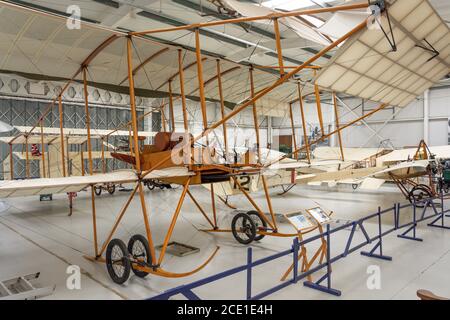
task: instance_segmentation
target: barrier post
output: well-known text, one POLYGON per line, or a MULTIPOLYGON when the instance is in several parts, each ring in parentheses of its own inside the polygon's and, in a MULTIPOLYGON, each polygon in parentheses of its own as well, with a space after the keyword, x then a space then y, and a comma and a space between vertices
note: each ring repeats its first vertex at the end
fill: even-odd
MULTIPOLYGON (((373 258, 375 258, 388 261, 392 261, 392 257, 383 255, 383 245, 382 241, 383 237, 382 230, 381 211, 381 207, 379 207, 378 210, 378 228, 379 234, 378 238, 379 240, 378 242, 369 253, 365 251, 361 252, 361 255, 373 258), (379 254, 374 253, 378 248, 379 250, 379 254)), ((397 216, 398 211, 398 207, 396 204, 395 208, 396 216, 397 216)), ((396 224, 398 224, 398 221, 396 221, 396 224)))
MULTIPOLYGON (((429 224, 427 226, 450 230, 450 227, 446 226, 445 223, 446 212, 444 209, 444 201, 443 190, 441 190, 440 195, 441 212, 438 217, 429 224), (441 224, 439 225, 435 224, 440 220, 441 220, 441 224)), ((437 211, 434 204, 431 199, 431 203, 436 214, 437 214, 437 211)))
POLYGON ((252 294, 252 253, 252 249, 251 247, 247 249, 247 281, 246 296, 247 300, 251 300, 252 294))
POLYGON ((326 274, 322 277, 316 282, 307 281, 303 283, 306 287, 317 290, 333 295, 337 296, 341 296, 342 292, 339 290, 331 288, 331 275, 332 271, 331 266, 332 263, 331 258, 331 239, 330 224, 327 224, 326 239, 327 244, 326 257, 326 270, 327 268, 326 274), (327 281, 327 286, 320 285, 326 279, 327 281))
POLYGON ((299 281, 297 280, 298 274, 298 263, 299 245, 299 241, 297 237, 293 240, 293 277, 292 281, 293 283, 297 283, 299 281))
POLYGON ((418 239, 416 235, 417 223, 417 209, 415 203, 413 205, 413 225, 400 235, 397 235, 398 239, 399 238, 416 241, 421 242, 423 242, 423 239, 419 238, 418 239), (413 235, 412 236, 408 236, 407 234, 412 231, 413 233, 413 235))
POLYGON ((394 216, 395 230, 398 230, 399 228, 399 216, 398 211, 399 209, 398 204, 395 204, 394 207, 394 216))

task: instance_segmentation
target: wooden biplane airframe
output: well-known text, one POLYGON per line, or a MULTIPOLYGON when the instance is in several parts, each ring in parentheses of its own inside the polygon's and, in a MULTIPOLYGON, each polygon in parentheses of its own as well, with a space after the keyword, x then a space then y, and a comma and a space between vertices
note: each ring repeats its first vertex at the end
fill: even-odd
MULTIPOLYGON (((77 192, 86 188, 91 188, 94 247, 95 254, 91 261, 106 262, 109 274, 117 284, 127 281, 131 269, 137 276, 144 277, 149 274, 175 278, 189 276, 205 267, 217 253, 218 247, 207 260, 196 269, 185 273, 173 273, 162 269, 165 254, 186 195, 190 196, 211 226, 210 232, 232 232, 236 238, 248 243, 263 236, 292 237, 299 234, 282 234, 278 230, 264 174, 262 177, 263 187, 271 218, 266 217, 249 193, 235 179, 241 175, 258 174, 289 156, 287 155, 263 165, 258 160, 261 156, 256 103, 267 98, 266 103, 280 98, 283 86, 290 86, 298 89, 303 125, 303 89, 299 81, 293 77, 308 68, 317 69, 314 63, 331 50, 342 45, 333 61, 318 72, 314 93, 319 99, 320 93, 319 89, 358 95, 381 104, 375 109, 327 134, 322 129, 322 136, 296 149, 293 154, 306 150, 308 157, 311 145, 318 143, 391 105, 405 106, 444 75, 449 66, 449 48, 441 45, 441 39, 428 39, 441 54, 434 58, 431 64, 418 65, 415 70, 403 65, 399 70, 408 81, 419 72, 426 73, 432 71, 426 82, 410 91, 398 87, 399 78, 378 80, 366 75, 363 86, 353 78, 340 82, 348 74, 365 77, 346 61, 342 67, 339 52, 349 52, 354 56, 352 47, 361 43, 361 38, 368 37, 366 28, 368 19, 357 25, 299 66, 284 67, 278 19, 313 14, 330 13, 368 8, 369 4, 365 2, 354 4, 252 17, 245 17, 170 28, 124 33, 100 28, 87 23, 82 24, 87 33, 83 35, 85 41, 93 50, 66 48, 58 34, 54 34, 52 46, 62 46, 72 62, 65 68, 54 68, 55 61, 61 61, 60 50, 55 50, 42 60, 41 69, 49 72, 42 78, 50 80, 69 79, 33 128, 24 135, 29 136, 43 121, 46 114, 57 104, 62 115, 62 96, 72 82, 79 81, 84 85, 89 172, 90 176, 4 182, 0 184, 0 197, 32 195, 46 193, 77 192), (201 53, 200 28, 243 22, 268 20, 273 22, 278 56, 277 75, 268 74, 258 68, 249 67, 251 89, 250 96, 243 102, 226 89, 221 77, 245 67, 222 59, 208 59, 201 53), (132 119, 131 123, 132 157, 118 153, 114 156, 134 165, 134 170, 93 175, 88 85, 120 89, 111 78, 108 68, 101 68, 95 63, 99 56, 110 61, 112 66, 125 75, 119 86, 128 81, 132 119), (169 105, 172 115, 174 95, 181 99, 185 132, 179 142, 189 147, 187 153, 169 138, 171 134, 164 132, 158 134, 152 146, 139 147, 136 107, 135 99, 137 94, 145 93, 144 82, 147 77, 138 71, 147 69, 155 60, 168 53, 178 60, 178 71, 167 80, 162 81, 158 89, 168 87, 169 105), (248 107, 252 107, 258 150, 247 152, 242 161, 229 163, 196 163, 191 156, 199 153, 214 157, 215 149, 195 147, 195 143, 207 138, 215 129, 222 127, 226 130, 226 122, 248 107), (213 190, 211 192, 213 220, 209 218, 189 191, 191 185, 209 183, 213 189, 213 182, 234 179, 241 191, 256 210, 252 217, 244 213, 234 219, 232 230, 222 230, 217 224, 213 190), (153 178, 183 185, 182 192, 158 257, 156 256, 148 210, 143 191, 143 180, 153 178), (121 210, 108 236, 100 248, 98 244, 94 189, 95 185, 110 182, 134 183, 134 188, 121 210), (112 239, 116 230, 135 194, 139 194, 146 234, 133 236, 127 246, 119 239, 112 239), (148 39, 146 35, 191 29, 195 35, 195 54, 185 50, 184 55, 189 57, 187 67, 183 63, 183 49, 160 44, 148 39), (199 101, 202 113, 203 133, 195 137, 189 135, 187 123, 186 98, 199 101), (221 102, 222 119, 208 126, 206 100, 221 102), (184 72, 196 65, 196 85, 191 92, 184 80, 184 72), (126 45, 126 67, 117 64, 121 45, 126 45), (188 162, 175 163, 172 158, 174 151, 188 157, 188 162), (151 52, 145 61, 136 58, 133 53, 151 52), (217 90, 205 90, 205 86, 217 81, 217 90), (223 108, 231 102, 235 108, 226 115, 223 108), (205 82, 204 74, 213 70, 216 74, 205 82), (173 80, 179 78, 179 92, 175 92, 173 80), (363 90, 370 87, 370 81, 378 85, 374 90, 363 90), (223 64, 231 67, 221 72, 223 64), (80 61, 79 55, 86 55, 85 59, 80 61), (272 78, 271 84, 267 85, 267 78, 272 78), (362 86, 358 92, 354 86, 362 86)), ((373 5, 381 10, 380 24, 389 32, 400 32, 406 40, 413 25, 403 26, 402 19, 408 18, 404 11, 411 1, 394 0, 390 1, 376 1, 373 5), (396 21, 394 30, 391 24, 394 16, 396 21)), ((54 28, 64 32, 65 19, 60 17, 25 8, 1 1, 0 15, 12 16, 27 24, 27 28, 34 24, 54 24, 54 28)), ((6 50, 7 59, 2 68, 21 74, 30 75, 34 69, 19 53, 10 48, 6 50)), ((376 31, 377 43, 390 44, 389 35, 376 31)), ((392 49, 401 52, 409 49, 410 42, 405 40, 392 49)), ((441 20, 433 10, 429 16, 440 26, 441 20)), ((420 58, 429 58, 429 52, 420 48, 420 58)), ((386 59, 394 65, 395 59, 383 54, 378 60, 386 59)), ((414 1, 430 7, 426 0, 414 1)), ((449 39, 448 27, 443 40, 449 39)), ((37 45, 27 38, 29 46, 37 45)), ((322 114, 318 103, 319 116, 322 120, 322 114)), ((172 134, 175 127, 172 116, 172 134)))

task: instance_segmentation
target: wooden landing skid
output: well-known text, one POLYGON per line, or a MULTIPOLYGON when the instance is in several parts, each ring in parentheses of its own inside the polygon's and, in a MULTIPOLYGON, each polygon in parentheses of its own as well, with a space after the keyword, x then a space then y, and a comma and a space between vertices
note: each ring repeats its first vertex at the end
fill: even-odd
MULTIPOLYGON (((164 269, 158 266, 154 267, 147 265, 141 261, 135 261, 132 257, 128 257, 132 269, 145 273, 154 275, 166 278, 180 278, 189 276, 194 274, 200 271, 209 264, 219 251, 220 247, 216 247, 216 248, 213 252, 208 259, 195 269, 188 272, 180 273, 171 272, 164 269)), ((83 256, 85 259, 92 262, 102 263, 106 264, 106 259, 102 257, 83 256)))
POLYGON ((297 184, 292 184, 286 187, 283 184, 281 187, 283 191, 283 192, 277 194, 280 196, 282 196, 286 194, 293 189, 296 185, 297 184))

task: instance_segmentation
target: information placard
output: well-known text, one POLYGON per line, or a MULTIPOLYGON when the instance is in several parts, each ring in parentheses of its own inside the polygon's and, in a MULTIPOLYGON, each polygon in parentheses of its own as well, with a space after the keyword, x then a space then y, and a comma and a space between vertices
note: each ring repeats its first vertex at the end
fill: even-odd
POLYGON ((293 225, 296 229, 296 230, 300 231, 316 227, 317 224, 308 213, 297 212, 297 213, 286 214, 285 216, 289 223, 293 225))
POLYGON ((308 209, 306 211, 320 224, 325 224, 331 222, 331 218, 330 217, 322 208, 318 207, 314 208, 308 209))

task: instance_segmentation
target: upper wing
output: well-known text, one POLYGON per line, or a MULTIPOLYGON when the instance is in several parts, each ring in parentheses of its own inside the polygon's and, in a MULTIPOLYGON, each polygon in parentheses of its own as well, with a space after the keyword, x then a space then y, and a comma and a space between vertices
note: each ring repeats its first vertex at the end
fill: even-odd
POLYGON ((416 174, 425 173, 428 166, 428 161, 417 161, 413 162, 406 162, 380 171, 353 182, 354 183, 361 183, 360 188, 366 190, 375 190, 379 188, 390 178, 390 174, 393 174, 397 176, 403 176, 407 177, 416 174))
MULTIPOLYGON (((403 161, 407 161, 409 159, 413 159, 416 154, 418 149, 417 148, 410 148, 398 150, 395 150, 388 154, 380 157, 376 160, 380 165, 392 163, 403 161)), ((444 146, 437 146, 429 147, 430 152, 434 155, 436 159, 450 159, 450 148, 449 144, 444 146)))
POLYGON ((389 21, 384 13, 381 18, 381 24, 384 30, 389 30, 392 25, 392 34, 388 34, 387 38, 395 40, 397 50, 393 52, 391 45, 382 30, 370 30, 374 28, 365 28, 348 39, 343 46, 321 71, 316 80, 317 84, 326 89, 393 106, 405 107, 434 84, 443 78, 450 71, 450 31, 448 26, 436 12, 427 0, 389 0, 389 21))
POLYGON ((414 173, 421 172, 425 171, 429 164, 429 161, 425 160, 420 161, 404 162, 384 169, 369 175, 365 178, 371 177, 380 178, 384 178, 389 176, 390 173, 396 176, 406 176, 414 173))

